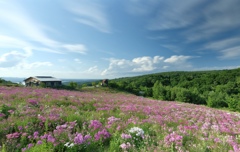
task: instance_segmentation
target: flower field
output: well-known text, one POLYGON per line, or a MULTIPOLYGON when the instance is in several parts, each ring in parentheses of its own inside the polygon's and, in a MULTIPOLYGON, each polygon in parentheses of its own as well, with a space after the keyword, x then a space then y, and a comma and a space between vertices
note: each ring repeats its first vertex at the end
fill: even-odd
POLYGON ((100 152, 143 151, 150 151, 163 152, 167 151, 190 152, 240 152, 240 114, 219 110, 197 105, 175 102, 158 101, 124 93, 112 93, 108 91, 72 91, 36 88, 8 87, 0 87, 0 152, 22 151, 31 152, 46 152, 50 151, 61 152, 75 152, 79 151, 100 152))

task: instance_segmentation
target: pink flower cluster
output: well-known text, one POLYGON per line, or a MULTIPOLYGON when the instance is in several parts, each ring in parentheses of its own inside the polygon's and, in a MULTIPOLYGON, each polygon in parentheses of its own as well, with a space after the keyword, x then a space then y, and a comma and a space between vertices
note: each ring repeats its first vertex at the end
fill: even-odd
POLYGON ((166 145, 170 146, 171 144, 172 146, 172 143, 176 144, 177 146, 181 146, 182 145, 182 141, 183 137, 182 136, 177 134, 176 132, 171 132, 173 133, 168 134, 165 138, 164 140, 166 145))
POLYGON ((111 137, 111 134, 105 129, 102 130, 97 132, 94 137, 95 137, 95 140, 106 139, 111 137))
POLYGON ((15 139, 20 137, 21 133, 17 132, 10 134, 8 134, 6 135, 7 139, 15 139))
POLYGON ((131 139, 133 137, 129 134, 122 133, 121 136, 122 139, 131 139))
POLYGON ((89 128, 93 128, 94 130, 102 128, 102 123, 100 121, 96 120, 91 120, 89 126, 89 128))
POLYGON ((85 143, 87 141, 92 138, 90 135, 86 135, 84 136, 80 133, 76 133, 76 135, 74 139, 74 143, 78 145, 81 144, 85 143))
POLYGON ((131 148, 131 144, 128 142, 126 143, 124 143, 120 145, 120 148, 124 149, 122 150, 126 150, 130 148, 131 148))

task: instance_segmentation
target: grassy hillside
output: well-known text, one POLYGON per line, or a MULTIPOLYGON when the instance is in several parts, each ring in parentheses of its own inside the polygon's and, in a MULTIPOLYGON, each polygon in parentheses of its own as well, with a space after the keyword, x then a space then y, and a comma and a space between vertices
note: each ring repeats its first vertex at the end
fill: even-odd
POLYGON ((113 151, 117 152, 126 151, 177 151, 204 152, 209 151, 213 152, 226 151, 240 151, 240 115, 237 113, 227 113, 229 112, 209 108, 205 106, 176 102, 169 102, 154 100, 120 92, 109 92, 105 87, 105 90, 91 89, 82 92, 76 91, 57 90, 44 88, 0 87, 0 152, 20 151, 33 152, 43 152, 60 151, 65 152, 87 151, 96 152, 113 151))
POLYGON ((0 78, 0 86, 19 86, 19 84, 11 82, 12 81, 3 80, 5 79, 0 78))
POLYGON ((116 79, 111 80, 109 84, 110 87, 115 88, 133 93, 139 95, 140 91, 144 96, 151 97, 161 100, 174 101, 178 101, 190 103, 208 105, 209 107, 224 108, 222 107, 228 108, 235 111, 240 111, 240 68, 236 69, 228 70, 204 71, 184 72, 169 72, 153 74, 140 76, 136 77, 132 77, 116 79))

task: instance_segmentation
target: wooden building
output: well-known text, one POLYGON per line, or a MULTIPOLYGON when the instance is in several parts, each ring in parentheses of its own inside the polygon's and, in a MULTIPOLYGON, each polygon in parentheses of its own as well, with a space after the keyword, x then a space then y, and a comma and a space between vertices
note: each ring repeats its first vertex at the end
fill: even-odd
POLYGON ((58 79, 51 76, 36 76, 34 77, 30 77, 24 80, 26 86, 38 86, 43 85, 47 87, 55 87, 60 86, 62 85, 62 81, 58 79))

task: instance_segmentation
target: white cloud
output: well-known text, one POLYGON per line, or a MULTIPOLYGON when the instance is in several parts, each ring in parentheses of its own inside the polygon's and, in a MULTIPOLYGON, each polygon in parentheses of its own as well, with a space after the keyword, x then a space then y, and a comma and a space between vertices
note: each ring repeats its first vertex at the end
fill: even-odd
POLYGON ((232 37, 234 38, 229 38, 221 40, 215 41, 216 42, 211 42, 206 45, 205 44, 205 49, 219 50, 228 48, 232 46, 236 46, 240 44, 240 38, 238 37, 232 37))
POLYGON ((72 45, 74 44, 65 44, 67 45, 63 45, 62 47, 68 50, 68 51, 77 53, 86 54, 87 49, 86 48, 84 45, 80 44, 72 45))
POLYGON ((144 74, 148 73, 165 71, 165 69, 174 70, 185 70, 191 68, 192 66, 190 62, 187 61, 192 58, 194 57, 188 56, 184 56, 182 55, 178 56, 174 55, 164 60, 164 57, 158 56, 151 57, 147 56, 140 57, 132 59, 133 60, 119 59, 109 59, 109 67, 106 69, 102 71, 101 75, 106 76, 104 75, 113 76, 111 77, 122 75, 122 76, 129 75, 144 74))
POLYGON ((24 69, 33 69, 38 68, 42 66, 44 67, 49 66, 47 67, 52 66, 52 63, 50 62, 39 62, 27 63, 23 62, 21 63, 16 67, 18 67, 24 69))
POLYGON ((24 52, 14 51, 9 52, 4 54, 1 56, 0 57, 0 67, 3 68, 13 67, 17 65, 23 61, 27 58, 31 56, 32 54, 32 50, 30 48, 26 48, 23 50, 25 50, 24 52))
POLYGON ((29 46, 30 46, 32 45, 24 41, 8 36, 4 35, 0 35, 0 47, 3 48, 10 48, 8 47, 15 48, 19 48, 19 47, 21 48, 29 46))
POLYGON ((218 58, 223 59, 235 59, 240 57, 240 46, 236 46, 238 47, 233 47, 219 51, 223 54, 218 58))
POLYGON ((109 22, 108 22, 106 13, 104 11, 104 7, 99 4, 93 2, 87 1, 71 1, 67 0, 65 4, 67 10, 77 15, 77 18, 74 18, 74 20, 82 24, 84 24, 92 27, 102 32, 109 33, 110 33, 110 27, 109 22))
POLYGON ((151 18, 148 25, 148 29, 151 30, 162 30, 180 28, 185 27, 191 25, 193 21, 195 21, 198 16, 198 13, 194 12, 189 13, 189 8, 193 8, 201 2, 202 1, 199 1, 185 0, 184 3, 179 3, 173 0, 169 0, 167 1, 159 1, 156 8, 153 11, 156 15, 152 17, 151 18))
POLYGON ((193 57, 189 56, 185 56, 181 55, 180 56, 174 55, 172 56, 171 57, 164 60, 164 62, 174 64, 180 64, 185 62, 189 59, 193 57))
POLYGON ((222 59, 232 59, 236 58, 240 56, 240 38, 236 37, 232 37, 234 38, 229 38, 212 42, 209 43, 205 45, 206 46, 202 49, 208 49, 216 51, 220 53, 219 58, 222 59))
POLYGON ((23 59, 24 58, 25 58, 24 54, 20 53, 16 51, 11 51, 11 52, 3 54, 0 58, 0 67, 2 68, 6 68, 15 66, 20 63, 23 59))
POLYGON ((91 67, 85 72, 90 73, 95 73, 99 72, 98 67, 99 66, 95 66, 91 67))
MULTIPOLYGON (((62 54, 68 52, 73 52, 78 53, 85 54, 87 49, 86 48, 83 44, 66 44, 62 42, 57 41, 49 37, 43 29, 50 29, 52 28, 46 26, 42 26, 41 23, 34 21, 29 15, 29 13, 25 12, 21 7, 21 6, 16 3, 12 4, 13 3, 3 3, 5 4, 0 6, 0 24, 6 25, 11 31, 10 33, 14 33, 15 36, 4 35, 0 35, 0 48, 19 48, 21 49, 25 47, 30 47, 38 51, 44 51, 46 52, 62 54)), ((3 29, 2 33, 6 33, 3 29)), ((1 28, 0 31, 1 32, 1 28)))
POLYGON ((153 59, 150 57, 145 56, 145 57, 134 58, 132 61, 136 67, 132 69, 134 70, 131 71, 136 72, 141 72, 152 71, 157 68, 153 65, 159 63, 162 59, 163 61, 163 57, 155 56, 153 59))
MULTIPOLYGON (((202 40, 213 38, 225 32, 233 31, 235 29, 237 30, 240 25, 239 15, 237 14, 240 14, 240 8, 239 10, 240 1, 232 0, 227 1, 223 0, 218 0, 220 1, 209 2, 209 4, 202 9, 204 10, 200 13, 201 15, 202 16, 198 18, 205 21, 204 22, 196 23, 195 24, 194 28, 188 28, 188 29, 184 34, 187 38, 189 42, 197 41, 202 40)), ((191 10, 192 13, 195 10, 191 10)))
POLYGON ((15 68, 24 70, 25 69, 32 69, 37 68, 41 66, 52 66, 52 63, 50 62, 37 62, 29 63, 28 64, 27 59, 33 55, 32 50, 32 49, 27 47, 23 49, 25 51, 12 51, 4 54, 0 56, 0 68, 2 69, 15 68))
POLYGON ((74 61, 79 64, 81 64, 82 63, 80 59, 75 58, 74 61))

